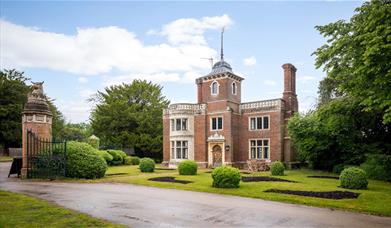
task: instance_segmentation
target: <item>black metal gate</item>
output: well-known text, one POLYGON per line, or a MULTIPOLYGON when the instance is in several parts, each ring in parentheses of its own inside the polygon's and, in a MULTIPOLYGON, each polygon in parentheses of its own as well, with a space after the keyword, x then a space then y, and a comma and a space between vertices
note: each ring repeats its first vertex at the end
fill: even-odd
POLYGON ((64 177, 66 173, 66 141, 58 142, 40 138, 34 133, 30 130, 27 130, 27 148, 26 152, 27 158, 27 178, 42 178, 55 179, 60 177, 64 177))

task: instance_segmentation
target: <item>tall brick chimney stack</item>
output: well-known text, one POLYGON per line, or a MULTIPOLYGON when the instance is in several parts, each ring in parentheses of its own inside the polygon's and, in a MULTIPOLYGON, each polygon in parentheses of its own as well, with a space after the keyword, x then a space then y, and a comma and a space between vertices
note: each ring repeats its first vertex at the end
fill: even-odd
POLYGON ((284 85, 283 100, 285 101, 286 113, 286 118, 288 118, 298 111, 298 104, 296 90, 296 70, 297 70, 292 64, 288 63, 285 64, 281 66, 284 70, 284 85))
POLYGON ((197 103, 204 103, 203 94, 203 84, 202 80, 196 79, 197 89, 197 103))

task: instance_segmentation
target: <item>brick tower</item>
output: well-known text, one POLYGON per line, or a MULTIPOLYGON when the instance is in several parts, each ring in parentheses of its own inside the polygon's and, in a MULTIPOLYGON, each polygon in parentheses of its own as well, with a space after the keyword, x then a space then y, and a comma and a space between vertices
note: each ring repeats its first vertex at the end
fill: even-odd
POLYGON ((33 91, 28 94, 28 100, 26 104, 22 113, 22 154, 23 158, 22 177, 26 177, 27 171, 27 130, 30 130, 36 134, 39 138, 51 140, 52 136, 52 114, 50 110, 47 102, 44 95, 43 90, 43 82, 39 82, 37 83, 33 83, 33 91))

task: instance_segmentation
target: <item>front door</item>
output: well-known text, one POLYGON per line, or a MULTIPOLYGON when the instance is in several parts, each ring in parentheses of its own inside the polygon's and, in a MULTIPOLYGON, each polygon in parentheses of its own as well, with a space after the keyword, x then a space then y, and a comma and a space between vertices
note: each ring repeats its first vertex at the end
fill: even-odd
POLYGON ((215 145, 214 147, 213 145, 212 152, 212 165, 213 167, 217 167, 222 165, 222 149, 220 145, 215 145))

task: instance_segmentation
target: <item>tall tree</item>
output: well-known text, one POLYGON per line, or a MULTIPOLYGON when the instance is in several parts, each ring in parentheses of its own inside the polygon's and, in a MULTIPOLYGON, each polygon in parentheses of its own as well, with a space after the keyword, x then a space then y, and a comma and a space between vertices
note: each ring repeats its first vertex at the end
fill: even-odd
MULTIPOLYGON (((24 72, 21 72, 14 70, 4 70, 0 71, 0 143, 4 148, 15 147, 20 147, 22 142, 22 114, 23 108, 27 100, 27 96, 31 89, 31 87, 25 83, 31 79, 24 76, 24 72)), ((64 119, 63 115, 54 104, 50 98, 47 98, 48 104, 53 115, 52 136, 58 138, 58 133, 62 130, 64 123, 64 119)))
POLYGON ((65 120, 63 115, 54 104, 54 100, 47 98, 47 103, 48 101, 49 108, 53 116, 52 119, 52 137, 55 139, 62 139, 61 136, 61 132, 62 132, 64 128, 65 120))
POLYGON ((123 148, 134 147, 137 153, 141 156, 148 156, 156 158, 161 158, 162 154, 162 110, 168 106, 169 102, 162 94, 162 87, 144 80, 135 80, 130 84, 125 84, 107 87, 104 92, 98 92, 96 99, 98 103, 91 114, 91 123, 94 134, 98 136, 101 141, 101 145, 105 146, 123 148))
POLYGON ((318 68, 323 66, 327 73, 327 77, 323 82, 323 91, 336 92, 340 94, 345 94, 357 98, 365 111, 371 111, 383 114, 383 123, 391 123, 391 25, 391 5, 390 1, 384 0, 375 0, 364 3, 361 7, 356 9, 356 14, 347 22, 342 20, 323 26, 316 26, 320 33, 328 39, 326 44, 317 49, 314 53, 316 56, 316 65, 318 68), (331 84, 334 88, 326 87, 331 84))
POLYGON ((23 72, 19 72, 14 69, 12 70, 1 70, 0 73, 0 143, 4 148, 13 147, 17 147, 21 146, 22 126, 22 122, 21 122, 23 107, 27 100, 27 96, 26 96, 30 89, 26 84, 26 81, 30 78, 25 77, 23 72))
POLYGON ((312 168, 331 170, 336 164, 359 165, 365 161, 366 155, 375 154, 385 154, 391 155, 391 125, 382 124, 382 116, 376 113, 362 111, 363 107, 357 99, 350 97, 342 97, 330 101, 321 106, 315 111, 311 112, 306 115, 296 116, 290 119, 288 125, 289 134, 298 152, 301 160, 309 162, 312 168))
POLYGON ((68 123, 66 124, 65 124, 59 135, 60 135, 59 138, 64 140, 81 141, 87 141, 87 138, 92 135, 92 132, 91 125, 86 123, 68 123))

